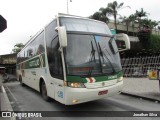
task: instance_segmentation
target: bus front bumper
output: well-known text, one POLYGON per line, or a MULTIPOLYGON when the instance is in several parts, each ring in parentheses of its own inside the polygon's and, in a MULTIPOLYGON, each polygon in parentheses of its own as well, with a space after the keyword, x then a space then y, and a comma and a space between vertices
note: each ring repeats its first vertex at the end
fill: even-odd
POLYGON ((121 92, 123 87, 123 81, 122 81, 120 82, 119 82, 114 85, 106 87, 93 89, 81 88, 76 88, 66 87, 65 90, 65 103, 63 104, 68 105, 72 105, 81 103, 95 100, 107 97, 121 92))

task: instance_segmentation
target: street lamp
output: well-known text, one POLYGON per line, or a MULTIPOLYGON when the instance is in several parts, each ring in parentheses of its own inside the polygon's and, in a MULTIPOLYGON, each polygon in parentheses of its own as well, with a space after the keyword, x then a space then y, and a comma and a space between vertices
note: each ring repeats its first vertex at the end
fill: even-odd
POLYGON ((72 0, 67 0, 67 14, 69 14, 69 2, 72 2, 72 0))

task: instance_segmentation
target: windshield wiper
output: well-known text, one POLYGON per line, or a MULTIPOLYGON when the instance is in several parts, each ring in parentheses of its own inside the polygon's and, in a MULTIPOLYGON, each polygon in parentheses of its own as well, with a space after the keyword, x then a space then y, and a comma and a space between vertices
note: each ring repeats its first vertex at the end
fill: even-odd
POLYGON ((94 49, 92 41, 91 40, 91 44, 92 48, 89 61, 92 61, 94 59, 95 62, 95 49, 94 49))
MULTIPOLYGON (((91 42, 91 46, 92 48, 89 61, 90 62, 94 61, 92 60, 96 61, 95 58, 95 49, 94 49, 92 41, 91 42)), ((88 76, 91 76, 93 68, 93 65, 91 69, 89 69, 88 76)))
MULTIPOLYGON (((102 50, 100 45, 98 41, 99 53, 103 60, 103 64, 104 62, 104 55, 105 55, 105 56, 107 59, 113 71, 114 74, 115 72, 115 70, 111 62, 108 57, 104 54, 102 50)), ((102 69, 102 74, 103 72, 103 67, 101 63, 102 69)), ((107 49, 106 51, 108 52, 107 49)))
POLYGON ((111 36, 111 37, 109 41, 109 47, 113 54, 119 53, 118 52, 117 50, 116 52, 112 44, 113 38, 116 36, 111 36))

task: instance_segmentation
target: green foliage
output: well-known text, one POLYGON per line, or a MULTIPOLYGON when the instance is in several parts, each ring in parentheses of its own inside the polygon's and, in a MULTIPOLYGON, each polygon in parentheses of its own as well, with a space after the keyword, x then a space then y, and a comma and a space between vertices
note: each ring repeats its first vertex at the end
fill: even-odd
POLYGON ((102 11, 97 11, 99 12, 95 12, 93 15, 92 14, 89 18, 101 21, 107 23, 109 22, 109 18, 104 14, 103 15, 102 11))
POLYGON ((142 30, 137 33, 139 34, 137 34, 140 41, 140 44, 142 44, 142 49, 149 49, 150 43, 150 39, 151 31, 149 30, 145 31, 147 30, 142 30))
POLYGON ((153 35, 153 33, 150 37, 150 49, 154 50, 155 51, 159 51, 160 49, 160 36, 158 35, 153 35))
POLYGON ((160 36, 158 35, 154 35, 149 32, 144 32, 146 33, 142 32, 144 33, 140 32, 139 32, 138 36, 140 40, 140 42, 142 45, 142 49, 149 49, 147 50, 152 49, 152 51, 159 51, 160 49, 160 36))
POLYGON ((137 20, 138 20, 139 25, 139 29, 143 26, 142 23, 143 25, 142 20, 142 18, 145 17, 147 17, 149 13, 145 12, 142 7, 140 11, 135 10, 137 11, 136 12, 135 15, 137 20))
POLYGON ((12 53, 16 53, 20 52, 23 47, 24 47, 23 43, 17 43, 12 50, 14 52, 12 53))
POLYGON ((103 7, 99 9, 99 11, 94 13, 94 14, 90 16, 90 18, 102 21, 108 23, 109 22, 109 18, 107 17, 113 16, 114 18, 115 31, 116 29, 117 31, 117 16, 120 16, 120 14, 118 14, 119 10, 124 9, 122 8, 129 7, 130 9, 130 6, 124 6, 123 7, 124 3, 120 3, 120 4, 116 2, 118 1, 113 1, 113 2, 107 4, 107 7, 103 8, 103 7))

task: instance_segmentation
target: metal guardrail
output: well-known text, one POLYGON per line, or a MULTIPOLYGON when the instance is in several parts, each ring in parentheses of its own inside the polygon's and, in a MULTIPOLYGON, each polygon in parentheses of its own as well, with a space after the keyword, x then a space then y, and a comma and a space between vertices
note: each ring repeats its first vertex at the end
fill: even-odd
POLYGON ((126 58, 122 58, 121 61, 123 71, 124 77, 147 77, 149 69, 150 70, 158 70, 156 69, 160 68, 160 55, 158 56, 154 56, 138 57, 126 58))

